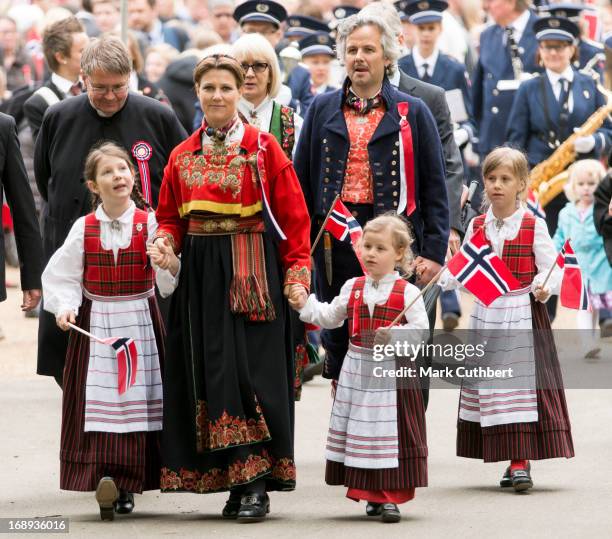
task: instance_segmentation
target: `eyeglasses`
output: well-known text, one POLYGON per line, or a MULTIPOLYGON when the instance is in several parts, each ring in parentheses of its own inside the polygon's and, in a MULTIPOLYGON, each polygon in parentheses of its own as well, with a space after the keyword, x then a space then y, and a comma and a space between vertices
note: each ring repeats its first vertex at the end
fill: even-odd
POLYGON ((568 43, 564 43, 560 44, 541 44, 540 46, 543 50, 550 51, 560 52, 564 50, 570 46, 570 44, 568 43))
POLYGON ((240 64, 245 72, 245 74, 248 73, 249 69, 252 68, 255 73, 263 73, 269 66, 269 64, 265 62, 256 62, 251 64, 245 63, 240 64))
POLYGON ((126 83, 122 85, 108 86, 97 86, 90 83, 89 82, 89 86, 92 92, 96 95, 102 96, 107 94, 110 90, 114 95, 118 95, 123 93, 128 90, 129 85, 130 84, 126 83))

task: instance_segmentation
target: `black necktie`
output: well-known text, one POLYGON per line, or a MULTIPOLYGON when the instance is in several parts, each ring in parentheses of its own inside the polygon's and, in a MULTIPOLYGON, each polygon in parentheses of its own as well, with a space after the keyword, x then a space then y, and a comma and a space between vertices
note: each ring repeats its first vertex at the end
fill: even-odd
POLYGON ((424 82, 430 82, 431 78, 428 73, 428 71, 429 65, 426 63, 421 64, 424 71, 423 70, 423 75, 420 79, 424 82))
POLYGON ((558 100, 560 106, 564 112, 567 112, 569 108, 569 81, 562 77, 559 80, 561 87, 558 100))

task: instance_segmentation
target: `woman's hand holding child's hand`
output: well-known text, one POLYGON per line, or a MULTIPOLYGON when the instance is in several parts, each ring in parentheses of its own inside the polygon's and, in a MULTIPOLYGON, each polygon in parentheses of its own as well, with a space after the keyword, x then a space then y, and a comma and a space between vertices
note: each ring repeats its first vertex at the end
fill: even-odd
POLYGON ((178 272, 179 266, 179 262, 170 243, 167 238, 162 238, 161 240, 147 245, 147 254, 150 258, 152 262, 160 268, 165 270, 169 270, 174 277, 178 272))
POLYGON ((72 311, 65 311, 56 316, 56 323, 59 328, 65 331, 70 329, 69 323, 75 324, 76 320, 76 314, 72 311))
POLYGON ((290 290, 288 298, 289 303, 291 307, 297 311, 301 310, 305 305, 307 301, 308 297, 307 291, 303 286, 299 285, 293 285, 290 290))
POLYGON ((542 303, 546 302, 550 295, 550 290, 546 288, 544 288, 540 285, 538 285, 534 287, 533 293, 537 301, 541 302, 542 303))

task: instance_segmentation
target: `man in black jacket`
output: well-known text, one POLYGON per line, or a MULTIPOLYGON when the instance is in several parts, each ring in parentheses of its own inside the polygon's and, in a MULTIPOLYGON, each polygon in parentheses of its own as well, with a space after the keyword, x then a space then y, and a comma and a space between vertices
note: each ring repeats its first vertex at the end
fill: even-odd
MULTIPOLYGON (((34 309, 38 305, 41 295, 42 247, 33 196, 30 188, 24 164, 21 156, 14 118, 0 113, 0 203, 3 199, 4 192, 11 211, 14 224, 15 235, 20 264, 21 285, 23 292, 22 310, 27 311, 34 309)), ((0 228, 0 302, 6 299, 5 281, 4 236, 0 228)))
MULTIPOLYGON (((40 194, 48 202, 43 215, 43 242, 45 261, 61 246, 75 220, 91 211, 90 196, 83 175, 84 161, 91 147, 102 140, 112 140, 124 147, 134 158, 134 163, 141 171, 146 168, 146 173, 140 175, 140 187, 146 200, 155 208, 167 158, 173 148, 186 138, 187 134, 170 108, 153 99, 128 92, 128 84, 131 68, 128 52, 122 42, 115 36, 104 36, 91 42, 82 54, 81 65, 87 93, 63 101, 49 108, 45 114, 35 149, 35 175, 40 194)), ((39 332, 38 374, 54 376, 60 385, 68 339, 67 333, 58 329, 51 313, 41 313, 39 332)))

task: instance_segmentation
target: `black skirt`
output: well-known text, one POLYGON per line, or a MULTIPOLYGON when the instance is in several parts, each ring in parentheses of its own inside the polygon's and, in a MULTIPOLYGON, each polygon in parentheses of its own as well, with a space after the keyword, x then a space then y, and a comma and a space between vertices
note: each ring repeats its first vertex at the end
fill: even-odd
POLYGON ((293 445, 294 410, 293 371, 288 305, 282 293, 283 280, 275 243, 264 234, 265 265, 269 291, 276 315, 273 321, 251 322, 246 316, 232 313, 230 309, 230 286, 233 274, 231 236, 186 236, 182 254, 182 265, 179 285, 173 296, 166 345, 167 359, 165 366, 161 488, 163 492, 185 491, 199 493, 219 492, 265 478, 267 490, 294 490, 296 478, 293 445))

